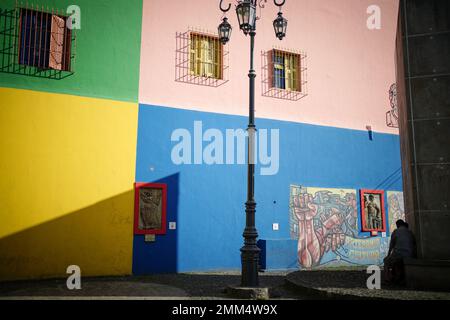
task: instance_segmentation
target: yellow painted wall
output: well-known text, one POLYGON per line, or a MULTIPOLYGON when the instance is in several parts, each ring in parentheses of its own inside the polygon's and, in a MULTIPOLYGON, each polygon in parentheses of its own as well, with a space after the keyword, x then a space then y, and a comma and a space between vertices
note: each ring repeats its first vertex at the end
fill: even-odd
POLYGON ((82 276, 131 274, 133 227, 133 186, 135 170, 138 104, 131 103, 22 90, 0 88, 0 280, 66 276, 66 266, 73 264, 81 266, 82 276))

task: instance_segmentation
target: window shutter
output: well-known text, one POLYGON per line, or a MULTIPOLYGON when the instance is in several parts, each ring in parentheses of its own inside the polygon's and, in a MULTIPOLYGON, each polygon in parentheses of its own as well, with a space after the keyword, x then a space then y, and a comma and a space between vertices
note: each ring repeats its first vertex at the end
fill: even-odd
POLYGON ((203 52, 203 59, 202 59, 204 66, 204 73, 203 75, 207 77, 213 77, 214 75, 213 71, 214 57, 214 44, 213 40, 207 37, 206 36, 203 40, 204 51, 203 52))
POLYGON ((224 78, 223 77, 223 69, 222 54, 223 46, 219 41, 215 39, 214 41, 216 49, 215 54, 215 78, 220 79, 224 78))
POLYGON ((274 87, 282 89, 285 89, 285 61, 284 56, 285 55, 278 51, 274 51, 273 57, 274 61, 274 87))
POLYGON ((192 76, 193 75, 195 74, 196 56, 196 52, 195 47, 196 43, 195 38, 191 33, 190 38, 190 55, 189 72, 192 76))
POLYGON ((200 76, 204 76, 205 74, 205 63, 204 65, 205 57, 205 49, 206 51, 204 40, 200 35, 199 38, 199 44, 200 48, 199 61, 199 74, 200 76))
POLYGON ((200 36, 200 57, 199 61, 200 67, 200 76, 206 76, 206 64, 205 64, 207 53, 207 44, 203 36, 200 36))
POLYGON ((280 64, 280 86, 282 89, 286 89, 286 65, 285 54, 280 52, 278 53, 278 57, 280 64))
POLYGON ((63 66, 63 70, 68 71, 71 69, 71 57, 72 51, 71 53, 72 41, 72 32, 69 28, 65 28, 65 36, 64 47, 63 66))
POLYGON ((296 64, 297 68, 296 77, 297 84, 296 87, 296 91, 301 92, 302 90, 302 83, 301 72, 302 74, 301 65, 301 55, 298 55, 296 58, 296 64))
POLYGON ((190 38, 191 42, 190 47, 190 73, 191 75, 200 76, 202 75, 202 44, 199 35, 195 34, 191 34, 190 38))
POLYGON ((270 50, 267 55, 268 69, 268 83, 270 88, 276 87, 274 78, 275 79, 274 75, 275 71, 274 66, 274 50, 270 50))
POLYGON ((286 73, 285 80, 285 86, 286 90, 293 90, 293 66, 292 61, 293 63, 293 58, 291 54, 286 54, 285 52, 284 56, 285 64, 285 75, 286 73))
POLYGON ((52 15, 51 31, 50 44, 50 48, 49 67, 58 70, 63 70, 63 58, 64 40, 65 24, 65 20, 55 15, 52 15))
POLYGON ((196 41, 195 48, 196 53, 195 71, 195 75, 197 76, 201 76, 202 74, 202 43, 200 38, 197 34, 195 37, 195 43, 196 41))

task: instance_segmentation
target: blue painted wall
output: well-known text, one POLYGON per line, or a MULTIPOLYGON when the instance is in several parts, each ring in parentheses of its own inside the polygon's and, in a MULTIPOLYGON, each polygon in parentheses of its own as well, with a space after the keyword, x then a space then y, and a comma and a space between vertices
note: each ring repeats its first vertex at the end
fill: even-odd
POLYGON ((267 270, 289 270, 298 269, 299 265, 298 266, 297 251, 298 241, 290 239, 280 239, 276 240, 270 239, 258 240, 258 246, 261 250, 260 259, 260 265, 262 269, 267 270))
MULTIPOLYGON (((133 274, 137 275, 148 274, 151 270, 151 273, 164 273, 177 272, 177 230, 169 230, 168 225, 166 235, 156 235, 156 242, 145 242, 145 235, 134 235, 133 242, 133 259, 132 270, 133 274)), ((175 174, 153 181, 157 183, 167 184, 167 221, 178 221, 178 205, 179 183, 179 174, 175 174)))
MULTIPOLYGON (((242 234, 245 222, 244 203, 246 199, 246 165, 176 165, 172 163, 171 156, 172 147, 178 143, 170 141, 174 129, 183 128, 193 132, 194 121, 203 121, 203 131, 212 128, 220 129, 224 134, 226 129, 246 128, 247 117, 183 110, 156 106, 140 105, 139 113, 136 176, 136 182, 168 182, 168 221, 177 221, 177 230, 168 232, 166 236, 157 236, 156 243, 145 243, 142 236, 134 236, 133 274, 142 274, 160 272, 177 272, 207 270, 240 269, 240 248, 242 244, 242 234)), ((280 129, 280 166, 278 174, 273 176, 256 176, 257 225, 260 239, 289 239, 289 202, 290 184, 328 188, 402 190, 399 136, 373 132, 372 141, 367 131, 360 131, 264 119, 257 119, 258 129, 280 129), (271 225, 276 222, 280 224, 280 231, 273 231, 271 225)))

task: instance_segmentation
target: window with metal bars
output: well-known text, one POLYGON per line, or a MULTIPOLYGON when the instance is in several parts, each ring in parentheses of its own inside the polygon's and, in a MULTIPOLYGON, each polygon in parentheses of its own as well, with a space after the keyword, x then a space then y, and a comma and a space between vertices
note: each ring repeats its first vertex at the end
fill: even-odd
POLYGON ((36 67, 40 69, 50 69, 68 71, 70 70, 71 52, 71 30, 66 27, 67 17, 30 9, 21 8, 19 19, 19 35, 18 48, 19 64, 29 66, 36 67))
POLYGON ((190 33, 190 65, 189 70, 190 74, 195 76, 219 79, 223 79, 223 45, 219 42, 219 38, 195 33, 190 33))
POLYGON ((273 69, 269 71, 271 74, 270 76, 272 79, 271 83, 273 88, 283 89, 285 90, 302 92, 301 81, 301 65, 300 67, 301 58, 299 54, 285 52, 278 50, 271 50, 270 56, 272 61, 273 69))
POLYGON ((0 9, 0 73, 5 73, 59 80, 74 75, 76 40, 76 31, 65 27, 70 17, 65 15, 65 11, 53 8, 35 7, 16 3, 15 9, 0 9))

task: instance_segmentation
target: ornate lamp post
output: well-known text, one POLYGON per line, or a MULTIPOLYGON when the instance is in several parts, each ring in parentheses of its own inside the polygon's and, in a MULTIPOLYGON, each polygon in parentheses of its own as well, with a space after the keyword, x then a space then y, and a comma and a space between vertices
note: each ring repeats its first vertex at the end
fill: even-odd
MULTIPOLYGON (((257 246, 257 240, 258 234, 255 224, 256 202, 254 196, 255 185, 254 183, 255 161, 255 135, 256 131, 255 120, 255 82, 256 74, 254 68, 254 45, 256 32, 257 8, 257 0, 240 0, 236 7, 236 11, 240 28, 245 35, 250 35, 250 70, 248 75, 250 80, 249 89, 249 113, 248 136, 248 175, 247 186, 246 219, 246 224, 243 235, 244 239, 244 245, 241 249, 241 260, 242 266, 241 287, 259 287, 259 282, 258 276, 259 254, 260 250, 257 246)), ((273 23, 274 29, 277 37, 282 40, 286 34, 287 20, 282 17, 281 7, 285 4, 285 0, 280 3, 274 0, 274 4, 280 8, 278 16, 273 23)), ((218 29, 220 40, 224 45, 229 41, 232 28, 225 16, 223 22, 219 25, 218 29)), ((223 7, 223 0, 220 0, 220 10, 225 13, 231 9, 231 4, 226 8, 223 7)), ((263 2, 268 0, 259 0, 259 7, 264 8, 263 2)))

